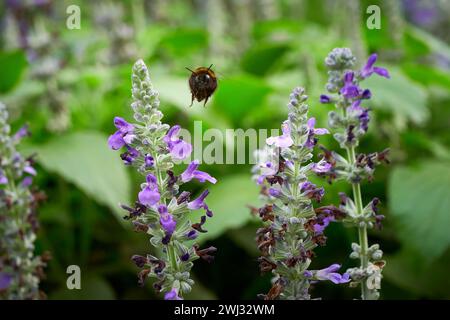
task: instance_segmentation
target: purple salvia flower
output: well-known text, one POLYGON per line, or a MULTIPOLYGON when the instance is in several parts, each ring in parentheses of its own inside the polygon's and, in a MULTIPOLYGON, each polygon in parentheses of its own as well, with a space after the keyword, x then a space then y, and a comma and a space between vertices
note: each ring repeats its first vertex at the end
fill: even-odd
POLYGON ((272 176, 277 173, 278 169, 277 165, 276 165, 271 162, 267 162, 265 163, 260 165, 259 167, 260 171, 260 175, 258 176, 256 180, 259 185, 263 183, 265 178, 269 176, 272 176))
POLYGON ((293 141, 291 137, 291 131, 289 125, 289 124, 286 120, 282 125, 281 127, 282 131, 282 135, 280 136, 274 137, 270 137, 266 139, 266 143, 271 146, 272 145, 274 145, 280 148, 285 148, 290 147, 293 143, 293 141))
POLYGON ((148 174, 146 178, 147 182, 147 183, 138 195, 139 202, 144 205, 147 206, 152 206, 159 202, 160 198, 160 194, 158 188, 157 181, 156 177, 152 174, 148 174))
POLYGON ((363 109, 359 117, 360 125, 361 130, 362 130, 365 132, 367 132, 368 128, 368 124, 370 120, 370 117, 368 111, 370 110, 366 109, 363 109))
MULTIPOLYGON (((309 292, 310 284, 317 280, 313 271, 307 270, 314 255, 313 248, 325 245, 326 238, 319 232, 323 230, 329 222, 325 217, 317 218, 312 200, 320 201, 324 195, 324 188, 316 186, 307 179, 314 167, 322 171, 330 169, 326 163, 313 164, 311 160, 313 156, 312 151, 317 142, 317 136, 329 133, 327 129, 315 128, 315 118, 308 119, 308 110, 307 97, 302 88, 297 88, 292 92, 288 106, 288 120, 282 123, 283 132, 281 136, 268 138, 265 144, 283 148, 275 157, 267 161, 273 148, 266 147, 254 154, 261 154, 258 164, 253 168, 254 178, 261 185, 261 192, 265 205, 258 209, 252 207, 252 212, 259 215, 264 223, 264 227, 257 230, 257 245, 262 254, 259 260, 261 272, 271 272, 277 278, 268 294, 264 295, 264 299, 277 299, 296 300, 311 299, 309 292), (272 168, 272 160, 278 161, 279 165, 272 168), (270 177, 264 174, 263 169, 270 172, 270 177), (297 248, 294 250, 285 250, 285 248, 297 248)), ((323 96, 320 101, 327 103, 332 101, 331 97, 323 96)))
POLYGON ((326 161, 322 159, 318 163, 314 163, 312 170, 313 171, 317 173, 325 173, 329 172, 332 168, 332 165, 326 161))
POLYGON ((269 188, 269 192, 268 190, 269 195, 276 198, 280 197, 282 193, 281 192, 279 189, 273 188, 269 188))
POLYGON ((181 180, 184 182, 188 182, 192 180, 192 179, 196 179, 201 182, 209 181, 209 182, 214 184, 218 181, 217 180, 205 172, 197 170, 197 169, 199 165, 199 161, 198 160, 194 160, 189 164, 187 169, 181 174, 181 180))
POLYGON ((334 217, 332 216, 327 216, 321 220, 321 223, 317 223, 313 225, 314 229, 314 232, 319 233, 323 233, 325 229, 329 224, 330 222, 335 221, 334 217))
POLYGON ((356 85, 354 83, 354 73, 355 72, 351 71, 344 74, 344 85, 341 89, 340 92, 345 98, 350 99, 358 98, 360 95, 360 88, 356 85))
POLYGON ((319 203, 324 195, 324 188, 320 187, 321 188, 317 188, 316 185, 308 181, 307 181, 300 184, 300 191, 302 194, 310 199, 315 199, 319 203))
POLYGON ((25 172, 31 175, 36 176, 37 172, 36 171, 32 166, 28 165, 27 164, 24 168, 24 172, 25 172))
POLYGON ((201 227, 212 214, 204 200, 210 191, 205 191, 196 199, 190 202, 190 193, 181 189, 183 184, 194 179, 203 182, 217 183, 217 180, 205 172, 198 170, 199 161, 193 161, 179 177, 175 175, 177 163, 174 161, 186 159, 192 153, 192 146, 179 137, 181 127, 177 125, 171 127, 160 120, 165 116, 159 109, 158 93, 153 87, 147 67, 141 59, 133 65, 132 80, 132 107, 136 124, 131 124, 118 117, 114 121, 117 131, 107 139, 109 146, 115 150, 126 146, 126 151, 120 155, 126 165, 134 167, 138 172, 146 177, 146 182, 142 184, 134 206, 120 206, 129 213, 126 218, 131 219, 136 231, 146 233, 150 238, 150 242, 156 249, 158 256, 145 255, 134 255, 133 260, 137 266, 143 268, 138 275, 138 283, 142 286, 147 278, 155 278, 159 280, 153 285, 158 292, 164 291, 166 300, 179 300, 185 293, 189 292, 194 282, 190 277, 194 251, 198 256, 199 252, 191 240, 197 238, 199 232, 208 232, 201 227), (192 223, 188 217, 191 210, 204 209, 207 214, 201 216, 200 223, 192 223), (184 279, 179 278, 180 273, 184 279))
POLYGON ((349 276, 346 272, 342 275, 336 272, 337 271, 342 267, 338 264, 334 264, 324 269, 318 270, 317 270, 315 275, 318 280, 328 280, 336 284, 347 283, 350 281, 349 276))
POLYGON ((361 93, 361 97, 359 98, 364 99, 370 99, 372 95, 370 90, 369 89, 366 89, 361 93))
POLYGON ((13 138, 14 140, 18 141, 25 137, 29 136, 31 135, 29 130, 29 126, 28 125, 24 125, 16 132, 13 138))
POLYGON ((0 272, 0 291, 8 289, 8 288, 11 284, 13 279, 12 275, 4 272, 0 272))
POLYGON ((176 228, 176 222, 173 217, 169 212, 168 214, 167 206, 163 205, 159 205, 158 211, 160 215, 160 223, 163 228, 166 232, 166 234, 173 234, 176 228))
POLYGON ((154 159, 151 155, 147 154, 144 158, 144 164, 146 169, 152 168, 154 165, 154 159))
POLYGON ((134 148, 128 145, 126 145, 127 151, 123 153, 120 155, 125 165, 132 165, 134 162, 139 156, 140 155, 138 151, 134 148))
POLYGON ((2 184, 6 184, 8 183, 8 179, 5 175, 3 171, 0 168, 0 185, 2 184))
POLYGON ((178 134, 181 129, 180 125, 176 125, 169 129, 169 130, 164 138, 164 143, 165 141, 173 159, 178 160, 183 160, 190 156, 192 149, 192 145, 179 138, 178 139, 178 134))
MULTIPOLYGON (((380 164, 385 156, 385 152, 381 152, 382 156, 378 158, 378 153, 366 154, 358 154, 356 149, 360 142, 360 137, 367 131, 370 118, 368 109, 361 106, 361 100, 373 98, 369 89, 361 90, 359 86, 360 82, 375 73, 386 78, 390 77, 389 72, 384 68, 374 66, 378 55, 372 54, 363 68, 354 76, 354 72, 349 70, 352 66, 340 66, 337 68, 327 63, 329 74, 327 89, 331 94, 339 90, 341 94, 335 102, 336 109, 340 109, 342 115, 338 120, 335 112, 329 114, 329 125, 337 131, 333 135, 347 156, 346 158, 333 151, 324 149, 323 158, 333 166, 332 170, 315 170, 320 176, 328 176, 330 182, 335 179, 343 179, 352 184, 353 199, 340 193, 341 201, 339 210, 345 213, 343 219, 347 226, 357 226, 359 235, 359 242, 352 245, 351 258, 360 260, 360 266, 350 269, 342 276, 335 272, 340 266, 335 265, 317 272, 318 277, 327 278, 336 283, 348 282, 351 278, 361 285, 361 296, 363 300, 379 298, 379 293, 381 277, 381 272, 385 261, 381 261, 382 253, 377 244, 370 246, 367 236, 367 228, 379 227, 381 219, 370 203, 364 208, 360 183, 364 179, 373 180, 374 165, 380 164), (368 285, 375 278, 376 286, 368 285), (377 248, 374 253, 370 253, 370 248, 377 248), (342 86, 342 75, 344 75, 344 83, 342 86)), ((338 61, 350 58, 355 60, 348 48, 345 56, 342 49, 335 49, 327 56, 329 61, 338 61)), ((320 232, 323 226, 329 222, 324 220, 313 228, 320 232)))
POLYGON ((189 231, 186 235, 186 236, 189 240, 193 240, 197 238, 198 236, 198 232, 196 230, 193 230, 189 231))
POLYGON ((32 185, 33 179, 29 176, 26 177, 22 180, 21 185, 23 188, 27 188, 32 185))
POLYGON ((304 145, 308 148, 312 148, 316 145, 317 141, 315 138, 315 135, 322 135, 327 134, 330 132, 326 129, 322 128, 315 128, 315 124, 316 122, 315 118, 312 117, 307 121, 308 133, 307 139, 304 145))
POLYGON ((134 133, 134 126, 126 121, 120 117, 114 117, 114 124, 118 130, 113 134, 109 137, 108 142, 109 147, 114 150, 117 150, 121 148, 125 145, 131 143, 135 136, 134 133))
POLYGON ((321 96, 320 94, 320 103, 325 104, 330 103, 332 102, 332 98, 328 95, 326 95, 322 94, 321 96))
POLYGON ((31 188, 32 178, 38 172, 32 167, 33 157, 25 158, 17 149, 17 145, 23 137, 29 135, 25 125, 14 135, 10 137, 9 115, 5 105, 0 104, 0 235, 0 299, 13 300, 32 300, 39 299, 39 283, 45 263, 41 257, 34 254, 36 233, 38 229, 37 208, 41 197, 37 195, 36 188, 31 188))
POLYGON ((165 294, 164 299, 167 300, 183 300, 178 294, 178 290, 176 288, 172 288, 170 291, 165 294))
POLYGON ((374 65, 377 59, 377 54, 375 53, 371 55, 370 56, 365 66, 361 69, 359 74, 362 79, 364 79, 370 76, 374 73, 386 78, 390 78, 390 76, 388 70, 384 68, 378 67, 374 67, 374 65))
POLYGON ((188 208, 192 210, 197 210, 202 208, 206 209, 207 207, 207 206, 204 202, 205 198, 209 195, 209 190, 204 190, 200 195, 199 197, 192 201, 188 203, 188 208))

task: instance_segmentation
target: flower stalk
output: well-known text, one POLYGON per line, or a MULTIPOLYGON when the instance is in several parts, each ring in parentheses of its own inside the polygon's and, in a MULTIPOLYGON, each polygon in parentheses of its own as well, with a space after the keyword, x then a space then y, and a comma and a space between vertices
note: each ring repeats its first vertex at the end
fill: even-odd
POLYGON ((318 163, 312 162, 312 151, 317 142, 317 135, 327 134, 328 130, 320 128, 315 128, 315 118, 306 118, 309 107, 306 103, 307 98, 303 88, 295 88, 290 96, 288 119, 282 125, 282 135, 275 137, 269 137, 266 141, 266 149, 256 151, 257 165, 253 168, 254 178, 261 187, 261 195, 265 205, 259 209, 253 208, 253 213, 258 214, 266 226, 257 230, 257 243, 262 255, 259 259, 261 272, 270 272, 274 275, 272 287, 268 293, 259 297, 266 299, 306 300, 311 298, 310 293, 310 284, 318 281, 329 280, 336 284, 349 282, 349 275, 336 273, 340 265, 334 264, 327 268, 319 270, 310 270, 315 247, 325 245, 326 239, 324 231, 330 222, 344 217, 340 209, 332 206, 326 206, 314 209, 313 200, 319 203, 324 195, 324 189, 316 186, 307 179, 315 172, 321 172, 328 169, 324 160, 318 163))
POLYGON ((10 127, 8 123, 8 113, 5 106, 0 102, 0 240, 0 299, 17 300, 31 300, 43 298, 44 294, 39 291, 39 282, 44 275, 43 270, 49 257, 47 253, 42 257, 34 255, 34 244, 38 228, 37 213, 38 202, 45 199, 43 194, 32 189, 32 179, 37 173, 33 166, 34 161, 32 157, 25 158, 17 151, 16 147, 25 136, 30 135, 26 126, 20 129, 14 135, 10 134, 10 127))
POLYGON ((352 286, 361 285, 361 296, 362 300, 378 299, 381 280, 381 273, 385 263, 382 259, 382 252, 377 244, 369 247, 368 230, 375 226, 381 229, 381 220, 385 217, 378 214, 378 207, 379 199, 375 198, 364 208, 361 189, 361 182, 365 179, 371 181, 376 166, 383 162, 388 163, 387 156, 388 150, 367 154, 357 154, 356 149, 358 147, 360 138, 367 133, 370 117, 368 108, 364 108, 361 104, 372 97, 370 90, 360 88, 360 82, 374 74, 384 77, 389 79, 389 72, 384 68, 374 66, 378 55, 372 54, 363 68, 357 71, 353 70, 356 60, 349 48, 337 48, 332 50, 325 60, 329 76, 326 88, 329 94, 321 95, 320 101, 325 104, 334 104, 340 112, 329 111, 329 127, 335 131, 334 136, 346 154, 346 158, 333 151, 328 150, 322 147, 323 152, 322 156, 328 165, 328 169, 317 174, 328 178, 329 183, 336 179, 344 179, 352 185, 353 200, 341 192, 341 209, 345 214, 343 221, 346 225, 356 227, 358 231, 358 244, 353 243, 350 258, 360 259, 360 266, 347 270, 352 279, 352 286))
POLYGON ((126 219, 131 220, 136 230, 148 234, 151 245, 163 252, 161 256, 145 255, 133 255, 132 260, 141 270, 138 276, 140 285, 144 285, 146 278, 155 278, 154 287, 157 292, 165 293, 164 298, 170 300, 179 300, 190 291, 194 282, 189 275, 194 261, 201 258, 211 263, 216 248, 212 247, 200 250, 198 245, 192 243, 200 233, 207 232, 202 226, 213 214, 205 202, 209 191, 205 190, 193 201, 190 197, 190 192, 184 191, 180 193, 180 186, 194 179, 203 182, 216 183, 216 179, 205 172, 198 170, 200 164, 198 160, 193 160, 179 176, 175 175, 173 171, 180 161, 189 157, 192 151, 192 146, 178 136, 181 129, 178 125, 171 127, 161 121, 163 115, 159 108, 158 92, 153 88, 147 67, 141 59, 133 65, 132 80, 132 93, 133 101, 131 105, 134 112, 135 123, 130 123, 117 116, 114 121, 117 131, 108 138, 108 146, 114 150, 125 149, 120 156, 125 165, 135 168, 145 179, 134 206, 121 205, 128 213, 126 219), (189 212, 203 209, 205 214, 201 216, 199 223, 193 223, 186 217, 189 212))

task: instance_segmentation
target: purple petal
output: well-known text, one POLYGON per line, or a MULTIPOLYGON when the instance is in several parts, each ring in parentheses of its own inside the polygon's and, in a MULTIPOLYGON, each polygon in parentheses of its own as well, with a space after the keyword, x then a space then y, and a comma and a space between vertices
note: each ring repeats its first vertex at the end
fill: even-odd
POLYGON ((191 240, 196 239, 198 236, 198 232, 196 230, 192 230, 190 231, 186 234, 186 237, 191 240))
POLYGON ((270 188, 269 191, 269 195, 273 196, 274 197, 279 197, 281 195, 281 191, 277 189, 273 188, 270 188))
POLYGON ((140 203, 146 206, 152 206, 156 204, 160 199, 160 195, 157 189, 153 189, 148 186, 146 186, 140 193, 139 191, 138 198, 140 203))
POLYGON ((288 121, 284 121, 282 125, 282 133, 284 133, 280 136, 270 137, 266 139, 266 143, 269 145, 274 145, 281 148, 286 148, 290 147, 293 143, 293 141, 290 135, 291 130, 288 121))
POLYGON ((180 139, 170 144, 169 148, 172 158, 176 160, 183 160, 190 156, 192 152, 192 145, 180 139))
POLYGON ((132 134, 125 134, 122 139, 123 139, 123 141, 127 144, 131 144, 134 139, 135 137, 136 139, 136 135, 132 134))
POLYGON ((374 67, 373 70, 375 73, 381 76, 389 79, 390 77, 388 70, 384 68, 380 67, 374 67))
POLYGON ((134 126, 122 118, 120 117, 115 117, 114 120, 114 124, 118 130, 119 131, 124 134, 135 131, 134 130, 134 126))
POLYGON ((0 185, 2 184, 6 184, 8 183, 8 179, 7 178, 2 172, 1 170, 0 173, 0 185))
POLYGON ((324 104, 330 103, 331 101, 331 97, 327 95, 320 95, 320 102, 324 104))
POLYGON ((28 165, 29 166, 25 166, 24 168, 24 172, 25 172, 31 175, 36 176, 37 173, 35 169, 32 167, 28 165))
POLYGON ((350 84, 353 83, 354 75, 355 74, 351 71, 346 73, 345 73, 344 77, 344 81, 346 84, 350 84))
POLYGON ((283 123, 281 127, 282 131, 283 134, 281 135, 286 136, 290 135, 291 132, 290 127, 287 121, 283 122, 283 123))
POLYGON ((192 210, 197 210, 205 207, 204 199, 208 196, 209 192, 209 190, 204 190, 199 197, 192 201, 188 203, 188 208, 192 210))
POLYGON ((364 68, 365 69, 371 69, 375 63, 377 59, 377 55, 378 54, 374 53, 373 54, 369 56, 368 60, 364 68))
POLYGON ((340 264, 333 264, 329 266, 327 268, 320 270, 328 273, 338 271, 340 268, 341 267, 340 264))
POLYGON ((334 283, 337 284, 341 283, 342 277, 340 274, 336 273, 329 273, 327 276, 328 280, 329 280, 334 283))
POLYGON ((291 137, 289 136, 279 136, 277 137, 271 137, 267 138, 266 143, 269 145, 274 145, 281 148, 286 148, 290 147, 293 143, 293 141, 291 137))
POLYGON ((28 125, 24 125, 15 133, 14 138, 16 140, 20 140, 25 137, 30 135, 29 129, 28 125))
POLYGON ((312 171, 313 171, 317 173, 325 173, 329 172, 332 167, 332 165, 327 162, 323 160, 322 160, 312 166, 312 171))
POLYGON ((316 121, 317 120, 313 117, 309 119, 308 119, 307 123, 307 127, 311 130, 314 129, 316 121))
POLYGON ((371 97, 371 91, 369 89, 365 89, 362 93, 361 95, 361 99, 370 99, 371 97))
POLYGON ((340 91, 341 94, 346 98, 350 99, 359 97, 360 93, 360 90, 358 86, 351 84, 347 84, 349 85, 345 85, 340 91))
POLYGON ((147 184, 153 187, 157 186, 157 180, 156 176, 150 173, 146 177, 147 184))
POLYGON ((10 286, 13 279, 12 275, 2 272, 0 272, 0 291, 3 290, 7 289, 10 286))
POLYGON ((170 291, 165 294, 164 299, 167 300, 183 300, 182 298, 178 296, 178 290, 174 288, 173 287, 170 291))
POLYGON ((323 128, 316 128, 318 129, 314 129, 314 134, 316 135, 320 135, 329 134, 329 131, 327 129, 323 128))
POLYGON ((22 181, 21 184, 23 188, 25 188, 29 187, 32 183, 33 179, 32 178, 28 176, 29 177, 25 177, 22 181))
POLYGON ((213 184, 214 184, 218 181, 213 177, 211 176, 207 173, 202 171, 197 170, 193 172, 193 177, 198 180, 198 181, 204 183, 202 182, 208 181, 213 184))
POLYGON ((163 228, 166 232, 166 233, 172 235, 176 228, 176 222, 171 214, 167 213, 164 214, 162 214, 160 218, 160 223, 163 228))
POLYGON ((194 171, 198 168, 199 164, 199 160, 195 159, 190 163, 186 169, 181 175, 181 179, 183 182, 187 182, 191 180, 192 180, 194 171))
POLYGON ((114 150, 117 150, 121 148, 125 145, 125 141, 123 139, 123 134, 119 131, 117 131, 109 137, 108 142, 109 147, 114 150))
POLYGON ((164 138, 164 140, 167 144, 167 142, 177 140, 176 136, 181 129, 182 128, 178 125, 174 125, 176 126, 171 127, 164 138))
POLYGON ((350 274, 348 273, 344 273, 342 276, 340 283, 346 283, 351 281, 350 276, 350 274))
POLYGON ((148 168, 146 169, 153 167, 154 163, 154 159, 151 155, 147 154, 144 158, 145 168, 148 168))

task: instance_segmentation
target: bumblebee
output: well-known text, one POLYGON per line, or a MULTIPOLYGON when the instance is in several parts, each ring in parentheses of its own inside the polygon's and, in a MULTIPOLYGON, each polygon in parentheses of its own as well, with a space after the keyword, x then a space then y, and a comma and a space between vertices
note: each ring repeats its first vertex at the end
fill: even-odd
POLYGON ((195 99, 199 102, 204 101, 204 107, 211 96, 217 88, 217 79, 215 74, 213 70, 211 69, 213 65, 211 64, 208 68, 204 67, 199 67, 194 70, 192 70, 186 67, 191 73, 189 80, 189 85, 192 97, 190 107, 191 107, 195 99))

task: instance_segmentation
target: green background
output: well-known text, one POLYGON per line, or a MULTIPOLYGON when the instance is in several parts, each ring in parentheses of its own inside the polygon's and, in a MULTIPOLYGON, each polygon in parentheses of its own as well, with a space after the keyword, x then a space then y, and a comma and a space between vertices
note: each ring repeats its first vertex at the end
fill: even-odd
MULTIPOLYGON (((390 81, 374 76, 363 84, 372 90, 370 128, 360 147, 361 152, 375 152, 391 147, 391 165, 378 168, 373 182, 362 184, 364 203, 376 196, 382 200, 381 213, 386 216, 383 230, 370 232, 370 243, 379 242, 387 260, 381 292, 382 299, 450 299, 449 251, 450 239, 450 157, 449 110, 450 66, 449 27, 450 1, 386 1, 244 0, 186 1, 182 0, 151 1, 51 1, 44 7, 25 5, 14 11, 4 5, 1 9, 0 98, 9 108, 14 129, 28 122, 34 136, 21 145, 23 153, 38 152, 38 173, 35 185, 46 192, 48 199, 39 210, 41 226, 37 242, 37 252, 49 251, 53 254, 41 287, 50 299, 157 299, 149 280, 144 288, 137 287, 137 269, 129 258, 134 254, 145 254, 152 250, 146 235, 133 233, 117 203, 131 203, 136 197, 142 178, 121 164, 119 154, 108 149, 106 139, 114 130, 112 120, 117 114, 131 121, 130 73, 134 61, 141 57, 148 64, 154 86, 159 92, 166 123, 181 125, 192 131, 195 119, 203 122, 203 130, 210 128, 278 128, 285 117, 289 92, 296 86, 305 86, 310 99, 310 115, 316 117, 319 127, 324 127, 332 106, 319 104, 318 97, 324 90, 327 76, 323 60, 334 47, 350 47, 362 65, 370 53, 379 53, 378 65, 387 67, 392 75, 390 81), (197 102, 191 109, 187 67, 208 66, 213 63, 220 85, 205 109, 197 102), (82 290, 66 290, 66 268, 74 263, 82 269, 82 290), (75 3, 81 8, 81 30, 71 30, 66 27, 66 7, 75 3), (381 29, 368 29, 366 8, 375 3, 381 10, 381 29), (24 49, 17 31, 18 18, 28 25, 28 49, 24 49), (30 61, 30 52, 38 53, 30 61)), ((260 276, 257 260, 258 254, 254 239, 260 221, 250 215, 247 205, 258 203, 258 190, 250 179, 250 165, 203 165, 219 182, 210 188, 209 206, 217 215, 205 225, 209 232, 202 241, 219 248, 212 266, 199 260, 192 269, 197 285, 187 298, 208 299, 236 298, 253 299, 270 288, 270 275, 260 276)), ((348 258, 351 242, 356 240, 355 231, 334 223, 327 229, 328 245, 319 249, 313 266, 319 268, 338 262, 349 268, 353 262, 348 258)), ((359 290, 322 282, 313 290, 313 296, 329 299, 350 299, 359 297, 359 290)), ((324 185, 327 192, 322 204, 338 204, 338 191, 350 192, 348 185, 341 182, 331 185, 316 177, 314 182, 324 185)), ((330 135, 319 140, 328 147, 338 148, 330 135)), ((192 191, 200 190, 201 184, 192 184, 192 191)))

